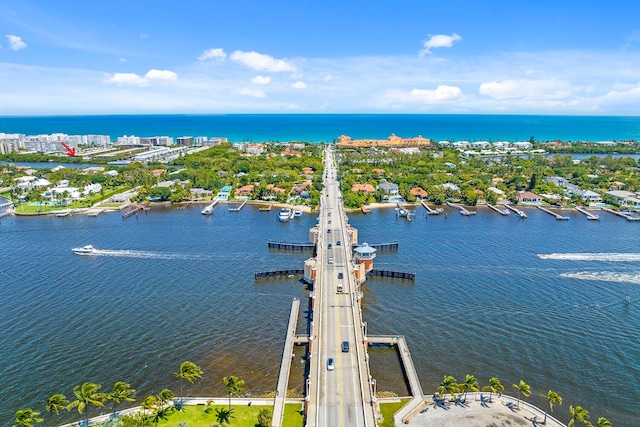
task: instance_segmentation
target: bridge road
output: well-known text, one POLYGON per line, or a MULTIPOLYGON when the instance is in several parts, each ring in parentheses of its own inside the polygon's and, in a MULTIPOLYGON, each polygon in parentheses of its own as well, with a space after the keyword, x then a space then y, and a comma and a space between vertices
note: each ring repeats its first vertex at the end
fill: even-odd
POLYGON ((346 230, 346 218, 341 202, 334 157, 331 148, 325 150, 325 175, 320 214, 320 236, 318 244, 318 266, 315 285, 314 338, 309 389, 309 408, 307 420, 307 426, 346 426, 375 426, 368 372, 362 333, 362 318, 356 298, 356 286, 350 265, 351 249, 346 230), (349 342, 349 351, 342 351, 341 346, 344 341, 349 342), (332 370, 328 363, 330 358, 334 360, 332 370), (343 279, 338 279, 340 272, 343 279), (342 293, 337 287, 342 286, 342 293))

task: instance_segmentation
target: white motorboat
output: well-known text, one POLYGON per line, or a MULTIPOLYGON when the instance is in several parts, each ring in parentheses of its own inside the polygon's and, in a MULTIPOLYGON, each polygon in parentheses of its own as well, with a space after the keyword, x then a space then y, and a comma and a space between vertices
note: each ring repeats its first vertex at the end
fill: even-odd
POLYGON ((80 255, 94 255, 98 252, 97 251, 92 245, 87 245, 82 247, 76 248, 72 248, 72 250, 75 254, 80 255))
POLYGON ((293 218, 294 214, 292 210, 288 208, 281 208, 279 214, 278 219, 280 222, 284 222, 288 221, 293 218))
POLYGON ((298 218, 302 217, 302 211, 294 211, 294 218, 298 218))

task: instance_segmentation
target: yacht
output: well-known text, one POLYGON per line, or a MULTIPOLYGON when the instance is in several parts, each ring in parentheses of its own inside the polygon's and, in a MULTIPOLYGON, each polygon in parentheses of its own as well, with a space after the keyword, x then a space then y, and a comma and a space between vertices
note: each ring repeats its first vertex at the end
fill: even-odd
POLYGON ((293 218, 294 214, 292 210, 287 208, 281 208, 279 214, 278 219, 280 222, 284 222, 288 221, 293 218))
POLYGON ((80 255, 94 255, 98 252, 97 251, 92 245, 88 245, 78 248, 72 248, 72 250, 75 254, 80 255))

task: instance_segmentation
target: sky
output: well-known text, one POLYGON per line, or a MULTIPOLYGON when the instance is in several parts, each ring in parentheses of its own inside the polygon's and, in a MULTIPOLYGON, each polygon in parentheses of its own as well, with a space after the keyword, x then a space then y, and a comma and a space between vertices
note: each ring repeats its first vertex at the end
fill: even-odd
POLYGON ((540 0, 532 1, 506 0, 393 0, 313 0, 125 0, 95 1, 77 0, 0 0, 0 115, 166 114, 319 113, 529 114, 556 115, 640 115, 640 3, 636 0, 540 0))

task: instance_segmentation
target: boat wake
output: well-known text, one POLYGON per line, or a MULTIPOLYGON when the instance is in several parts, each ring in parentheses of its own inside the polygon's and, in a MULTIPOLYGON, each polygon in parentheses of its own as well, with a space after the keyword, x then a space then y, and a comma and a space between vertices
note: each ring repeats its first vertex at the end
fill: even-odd
POLYGON ((537 254, 538 258, 543 259, 567 260, 578 261, 591 261, 614 262, 636 262, 640 261, 640 253, 553 253, 551 254, 537 254))
POLYGON ((606 281, 610 282, 629 283, 640 284, 640 274, 630 274, 611 272, 576 272, 574 273, 564 273, 560 274, 561 277, 578 279, 583 280, 606 281))
POLYGON ((172 259, 185 260, 209 260, 211 257, 204 255, 177 253, 149 251, 125 250, 117 250, 95 249, 92 255, 97 256, 123 257, 136 258, 159 259, 172 260, 172 259))

